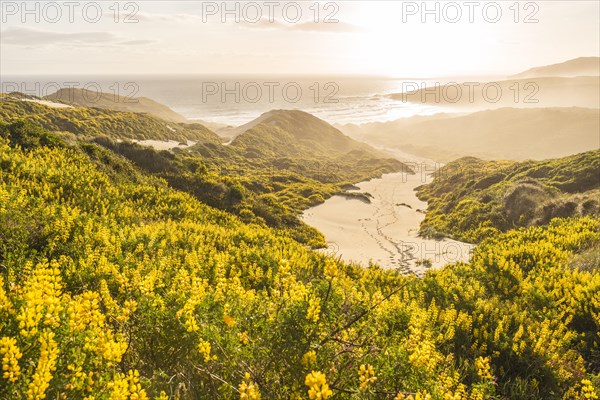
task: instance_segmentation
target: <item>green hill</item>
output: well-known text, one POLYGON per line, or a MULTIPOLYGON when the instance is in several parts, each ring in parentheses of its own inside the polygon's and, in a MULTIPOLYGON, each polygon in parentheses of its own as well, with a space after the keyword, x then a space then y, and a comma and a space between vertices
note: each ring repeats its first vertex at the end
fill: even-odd
POLYGON ((241 149, 247 154, 259 157, 298 157, 305 158, 334 157, 353 152, 357 154, 381 157, 383 155, 367 145, 353 140, 331 125, 308 113, 296 110, 274 110, 262 115, 254 121, 244 125, 246 130, 238 135, 232 142, 231 146, 241 149))
POLYGON ((514 228, 547 224, 552 218, 561 217, 592 216, 596 218, 600 217, 600 149, 564 158, 539 161, 514 162, 510 161, 483 161, 469 156, 450 163, 435 172, 433 182, 418 188, 418 197, 428 202, 428 210, 420 232, 426 236, 448 236, 476 243, 485 237, 514 228))
POLYGON ((57 101, 74 106, 99 108, 104 109, 127 112, 145 113, 170 122, 183 123, 190 123, 187 119, 166 106, 146 97, 126 97, 111 93, 98 92, 75 88, 63 88, 54 93, 44 97, 45 100, 57 101))
POLYGON ((209 206, 136 168, 133 163, 95 144, 63 140, 60 136, 23 122, 0 124, 0 355, 3 373, 0 377, 0 399, 44 398, 93 399, 259 399, 299 398, 450 399, 582 399, 596 394, 600 369, 599 272, 589 252, 600 243, 600 226, 597 218, 561 219, 544 226, 500 234, 480 244, 469 264, 450 265, 419 279, 401 276, 395 271, 346 264, 314 251, 267 227, 248 223, 209 206))
POLYGON ((167 106, 149 98, 145 97, 132 97, 120 96, 113 93, 101 93, 84 89, 70 88, 63 88, 54 93, 44 97, 45 100, 55 101, 74 106, 98 108, 117 111, 141 113, 150 115, 166 121, 185 124, 197 123, 202 125, 215 132, 219 130, 226 130, 232 128, 227 125, 199 120, 192 121, 177 113, 167 106))
MULTIPOLYGON (((413 173, 411 168, 386 153, 377 150, 366 144, 353 140, 328 123, 308 113, 296 110, 274 110, 264 114, 251 123, 244 125, 245 131, 239 134, 228 147, 237 155, 277 170, 295 171, 310 176, 319 181, 330 183, 352 183, 378 177, 385 173, 403 171, 407 173, 413 173)), ((201 145, 190 148, 201 151, 201 145)))
POLYGON ((197 123, 189 124, 169 122, 148 114, 116 111, 106 109, 85 107, 65 108, 57 108, 31 101, 24 101, 14 96, 0 99, 0 119, 9 122, 23 118, 47 130, 70 132, 77 135, 84 135, 90 137, 103 135, 117 139, 137 139, 170 140, 185 141, 189 140, 212 143, 220 143, 222 139, 203 125, 197 123))

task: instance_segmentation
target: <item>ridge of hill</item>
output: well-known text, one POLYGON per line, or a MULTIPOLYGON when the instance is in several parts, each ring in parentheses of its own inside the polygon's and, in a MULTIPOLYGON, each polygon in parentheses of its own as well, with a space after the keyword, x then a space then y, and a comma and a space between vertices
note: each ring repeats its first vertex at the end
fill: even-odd
POLYGON ((190 121, 167 106, 146 97, 137 97, 123 96, 112 93, 105 93, 101 91, 93 91, 85 89, 75 88, 61 88, 56 92, 42 98, 51 101, 56 101, 75 106, 99 108, 117 111, 143 113, 149 114, 166 121, 180 123, 189 123, 190 121))
POLYGON ((448 162, 466 156, 473 156, 489 160, 500 159, 510 159, 515 160, 556 158, 600 148, 600 109, 569 107, 567 108, 505 108, 481 111, 469 114, 440 114, 399 119, 391 122, 348 126, 341 126, 340 129, 355 138, 378 146, 395 148, 442 162, 448 162))
POLYGON ((528 78, 544 77, 548 76, 563 77, 588 76, 600 76, 600 57, 580 57, 563 62, 550 65, 535 67, 511 76, 511 78, 517 79, 528 78))
POLYGON ((24 118, 37 125, 49 131, 60 131, 69 132, 77 135, 94 136, 104 135, 116 139, 157 140, 175 140, 183 142, 188 140, 211 143, 220 143, 223 139, 199 123, 178 123, 163 120, 150 114, 89 107, 76 107, 58 108, 54 106, 13 96, 0 99, 0 119, 9 122, 24 118))

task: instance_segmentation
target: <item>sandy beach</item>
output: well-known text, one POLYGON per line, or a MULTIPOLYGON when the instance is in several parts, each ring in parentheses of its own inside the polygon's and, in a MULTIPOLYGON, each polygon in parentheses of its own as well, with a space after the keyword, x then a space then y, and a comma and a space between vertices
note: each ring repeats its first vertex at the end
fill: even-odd
POLYGON ((429 260, 432 268, 438 268, 446 264, 461 261, 469 261, 472 245, 448 239, 437 241, 419 237, 418 232, 427 204, 416 197, 414 189, 431 179, 428 175, 436 166, 428 160, 398 156, 404 161, 410 160, 419 171, 414 175, 400 173, 388 174, 379 179, 363 182, 356 185, 359 189, 353 192, 369 193, 372 197, 370 203, 341 196, 334 196, 322 204, 305 211, 302 217, 303 221, 321 231, 325 236, 329 244, 328 252, 333 253, 346 261, 352 261, 367 265, 371 262, 389 268, 399 269, 403 273, 410 273, 420 276, 430 267, 423 265, 422 260, 429 260))
POLYGON ((176 148, 183 148, 187 147, 192 146, 197 143, 194 141, 187 141, 187 144, 182 144, 181 142, 173 140, 132 140, 132 142, 137 143, 141 145, 154 148, 156 150, 170 150, 176 148))

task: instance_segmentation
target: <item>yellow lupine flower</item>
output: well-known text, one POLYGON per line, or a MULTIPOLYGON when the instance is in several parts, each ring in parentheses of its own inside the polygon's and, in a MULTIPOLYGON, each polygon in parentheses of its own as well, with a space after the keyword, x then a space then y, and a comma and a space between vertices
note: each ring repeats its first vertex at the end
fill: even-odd
POLYGON ((247 331, 245 331, 238 334, 238 337, 240 341, 243 345, 248 345, 250 341, 250 339, 249 335, 247 331))
POLYGON ((212 360, 216 360, 218 356, 214 355, 211 356, 211 344, 207 341, 201 339, 198 345, 198 349, 201 355, 203 355, 204 362, 208 362, 212 360))
POLYGON ((169 396, 163 391, 161 391, 158 397, 155 398, 155 400, 169 400, 169 396))
POLYGON ((249 373, 246 373, 244 381, 238 386, 239 391, 240 395, 240 400, 260 400, 261 396, 257 385, 251 381, 249 373))
POLYGON ((583 379, 581 382, 582 386, 581 391, 582 400, 583 399, 597 400, 599 398, 597 393, 591 381, 587 379, 583 379))
POLYGON ((313 322, 314 323, 318 322, 320 316, 319 315, 321 310, 320 306, 320 302, 318 298, 311 298, 309 301, 309 307, 308 307, 306 319, 313 322))
POLYGON ((333 393, 329 388, 328 384, 327 384, 325 375, 321 372, 317 371, 313 371, 307 375, 305 379, 305 385, 309 386, 308 394, 310 399, 314 399, 318 400, 325 399, 329 398, 333 393))
POLYGON ((331 259, 327 259, 325 262, 324 271, 324 273, 327 277, 332 278, 336 277, 338 274, 338 269, 337 265, 335 261, 331 259))
POLYGON ((45 330, 41 334, 39 339, 40 345, 40 355, 35 372, 33 376, 27 392, 27 399, 31 400, 46 399, 46 391, 48 388, 52 377, 52 373, 56 367, 56 360, 59 352, 54 338, 55 334, 53 332, 45 330))
POLYGON ((399 392, 395 399, 396 400, 429 400, 432 398, 430 394, 426 391, 424 392, 418 392, 414 394, 416 395, 405 395, 399 392))
POLYGON ((57 263, 53 262, 50 266, 48 263, 41 263, 36 266, 26 284, 24 296, 25 301, 17 318, 19 322, 19 327, 21 330, 21 335, 27 337, 32 336, 38 331, 38 327, 40 323, 47 326, 58 327, 60 323, 59 314, 63 307, 61 303, 62 289, 60 274, 57 263))
POLYGON ((310 350, 303 355, 302 360, 302 365, 303 365, 308 368, 316 363, 316 353, 314 350, 310 350))
POLYGON ((0 277, 0 316, 6 315, 7 314, 11 314, 14 312, 13 307, 4 289, 4 280, 1 274, 0 277))
POLYGON ((111 363, 119 363, 127 349, 127 343, 113 340, 111 335, 107 332, 106 337, 102 337, 100 343, 100 347, 97 349, 99 354, 105 359, 111 363))
POLYGON ((359 388, 361 392, 366 392, 371 384, 374 384, 377 379, 372 365, 368 364, 366 365, 362 364, 359 369, 359 378, 360 384, 359 388))
POLYGON ((493 379, 493 375, 491 373, 490 361, 489 357, 478 357, 475 361, 475 365, 477 369, 477 374, 480 378, 484 380, 488 380, 493 379))
POLYGON ((225 324, 229 327, 231 327, 235 326, 236 322, 234 318, 228 315, 224 315, 223 319, 225 324))
POLYGON ((69 323, 71 331, 81 331, 85 329, 103 328, 106 320, 99 307, 100 299, 99 293, 87 291, 70 302, 69 309, 70 318, 69 323))
POLYGON ((429 372, 433 372, 435 369, 440 359, 440 355, 436 350, 434 343, 429 340, 424 340, 416 345, 413 351, 409 356, 409 362, 416 367, 424 369, 429 372))
POLYGON ((111 390, 109 398, 111 400, 148 400, 145 390, 141 388, 139 381, 139 372, 136 370, 129 370, 127 376, 121 373, 117 373, 112 381, 108 385, 111 390))
POLYGON ((2 364, 3 378, 8 380, 10 382, 15 382, 21 374, 21 370, 18 362, 22 355, 17 345, 16 339, 7 337, 3 337, 0 340, 0 355, 2 355, 2 364))

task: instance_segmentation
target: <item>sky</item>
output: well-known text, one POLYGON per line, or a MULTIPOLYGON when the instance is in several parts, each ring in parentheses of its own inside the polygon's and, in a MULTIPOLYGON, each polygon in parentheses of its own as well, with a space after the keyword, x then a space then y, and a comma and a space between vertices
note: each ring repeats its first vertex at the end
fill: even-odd
POLYGON ((335 75, 364 75, 398 77, 481 76, 514 74, 535 66, 551 64, 582 56, 598 56, 600 51, 600 1, 426 1, 227 1, 80 1, 16 1, 0 0, 0 75, 138 74, 335 75))

